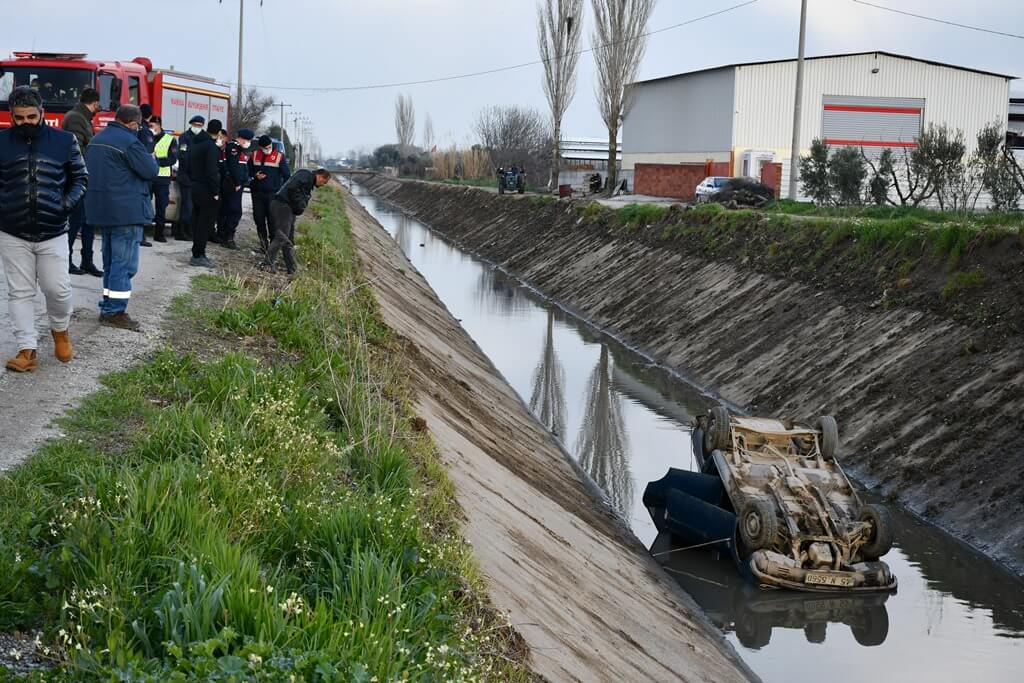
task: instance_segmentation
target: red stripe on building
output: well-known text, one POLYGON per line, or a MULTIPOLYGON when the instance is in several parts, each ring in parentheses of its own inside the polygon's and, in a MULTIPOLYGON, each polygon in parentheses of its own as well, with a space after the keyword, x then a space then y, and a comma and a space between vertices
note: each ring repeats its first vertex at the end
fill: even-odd
POLYGON ((913 107, 896 107, 874 106, 844 105, 824 105, 825 111, 840 111, 870 113, 899 114, 921 114, 922 109, 913 107))
POLYGON ((844 146, 852 146, 883 147, 906 148, 912 148, 917 147, 917 142, 857 140, 827 139, 825 141, 827 145, 844 146))

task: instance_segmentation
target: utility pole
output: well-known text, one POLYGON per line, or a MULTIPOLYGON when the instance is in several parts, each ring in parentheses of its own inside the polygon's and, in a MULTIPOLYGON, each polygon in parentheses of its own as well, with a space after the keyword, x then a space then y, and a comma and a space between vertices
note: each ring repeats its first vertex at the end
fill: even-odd
POLYGON ((284 139, 285 123, 285 118, 284 107, 291 107, 292 105, 281 102, 277 104, 280 106, 280 120, 282 143, 284 139))
POLYGON ((239 25, 238 48, 238 64, 237 87, 237 92, 236 107, 242 107, 243 86, 242 82, 243 74, 243 38, 244 16, 244 0, 239 0, 239 25))
POLYGON ((790 166, 789 189, 789 199, 796 200, 798 187, 800 152, 800 134, 802 114, 802 103, 804 72, 804 64, 807 8, 807 0, 801 0, 801 10, 796 85, 790 166))

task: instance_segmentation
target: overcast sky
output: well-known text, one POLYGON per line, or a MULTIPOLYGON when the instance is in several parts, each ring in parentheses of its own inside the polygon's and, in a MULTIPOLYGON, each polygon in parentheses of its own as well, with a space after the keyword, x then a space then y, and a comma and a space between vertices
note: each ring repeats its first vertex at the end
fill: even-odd
MULTIPOLYGON (((298 87, 353 86, 433 78, 518 64, 536 60, 536 0, 262 0, 246 0, 244 82, 256 84, 310 117, 327 154, 394 142, 393 102, 399 90, 387 89, 334 93, 276 89, 281 86, 298 87)), ((97 3, 80 0, 49 0, 45 11, 33 0, 0 0, 0 54, 21 50, 86 52, 99 59, 129 59, 142 54, 157 64, 233 82, 237 73, 238 0, 104 0, 97 3)), ((809 0, 808 55, 878 49, 1024 77, 1024 41, 936 24, 859 5, 850 0, 809 0)), ((639 74, 642 79, 727 63, 795 57, 800 0, 760 0, 751 6, 652 36, 639 74)), ((417 142, 427 113, 432 116, 438 143, 469 142, 475 111, 492 104, 522 104, 546 110, 539 65, 510 72, 401 89, 413 97, 418 117, 417 142)), ((1024 17, 1019 0, 871 0, 878 4, 1024 36, 1024 17)), ((602 136, 604 132, 594 104, 593 58, 581 57, 577 94, 562 126, 567 136, 602 136)), ((738 4, 741 0, 658 0, 648 29, 659 29, 738 4)), ((589 44, 590 14, 587 1, 585 45, 589 44)))

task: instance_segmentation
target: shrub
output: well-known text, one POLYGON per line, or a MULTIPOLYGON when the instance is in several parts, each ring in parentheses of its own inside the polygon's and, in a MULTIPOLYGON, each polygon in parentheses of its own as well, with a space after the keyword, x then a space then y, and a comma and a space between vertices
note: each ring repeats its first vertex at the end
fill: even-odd
POLYGON ((822 205, 831 203, 832 194, 829 175, 829 158, 828 147, 822 139, 814 139, 812 143, 809 156, 800 159, 800 179, 803 192, 811 197, 816 204, 822 205))
POLYGON ((860 151, 856 148, 848 146, 838 150, 832 155, 828 162, 828 183, 832 191, 834 201, 841 205, 856 205, 861 203, 862 189, 867 172, 864 160, 860 151))

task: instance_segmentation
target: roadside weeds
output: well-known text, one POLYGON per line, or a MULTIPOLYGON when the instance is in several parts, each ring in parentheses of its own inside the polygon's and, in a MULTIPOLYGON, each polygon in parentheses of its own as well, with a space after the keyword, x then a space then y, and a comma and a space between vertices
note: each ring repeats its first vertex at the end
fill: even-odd
POLYGON ((313 206, 319 217, 305 224, 301 247, 307 269, 293 281, 231 267, 229 276, 197 276, 190 294, 174 305, 170 347, 142 366, 104 378, 104 386, 62 421, 67 437, 52 442, 0 481, 0 632, 42 630, 34 654, 54 668, 31 671, 27 679, 236 680, 528 680, 525 645, 504 619, 485 603, 481 581, 457 526, 459 511, 443 467, 412 414, 399 345, 380 320, 373 298, 360 284, 340 195, 331 188, 313 206))

